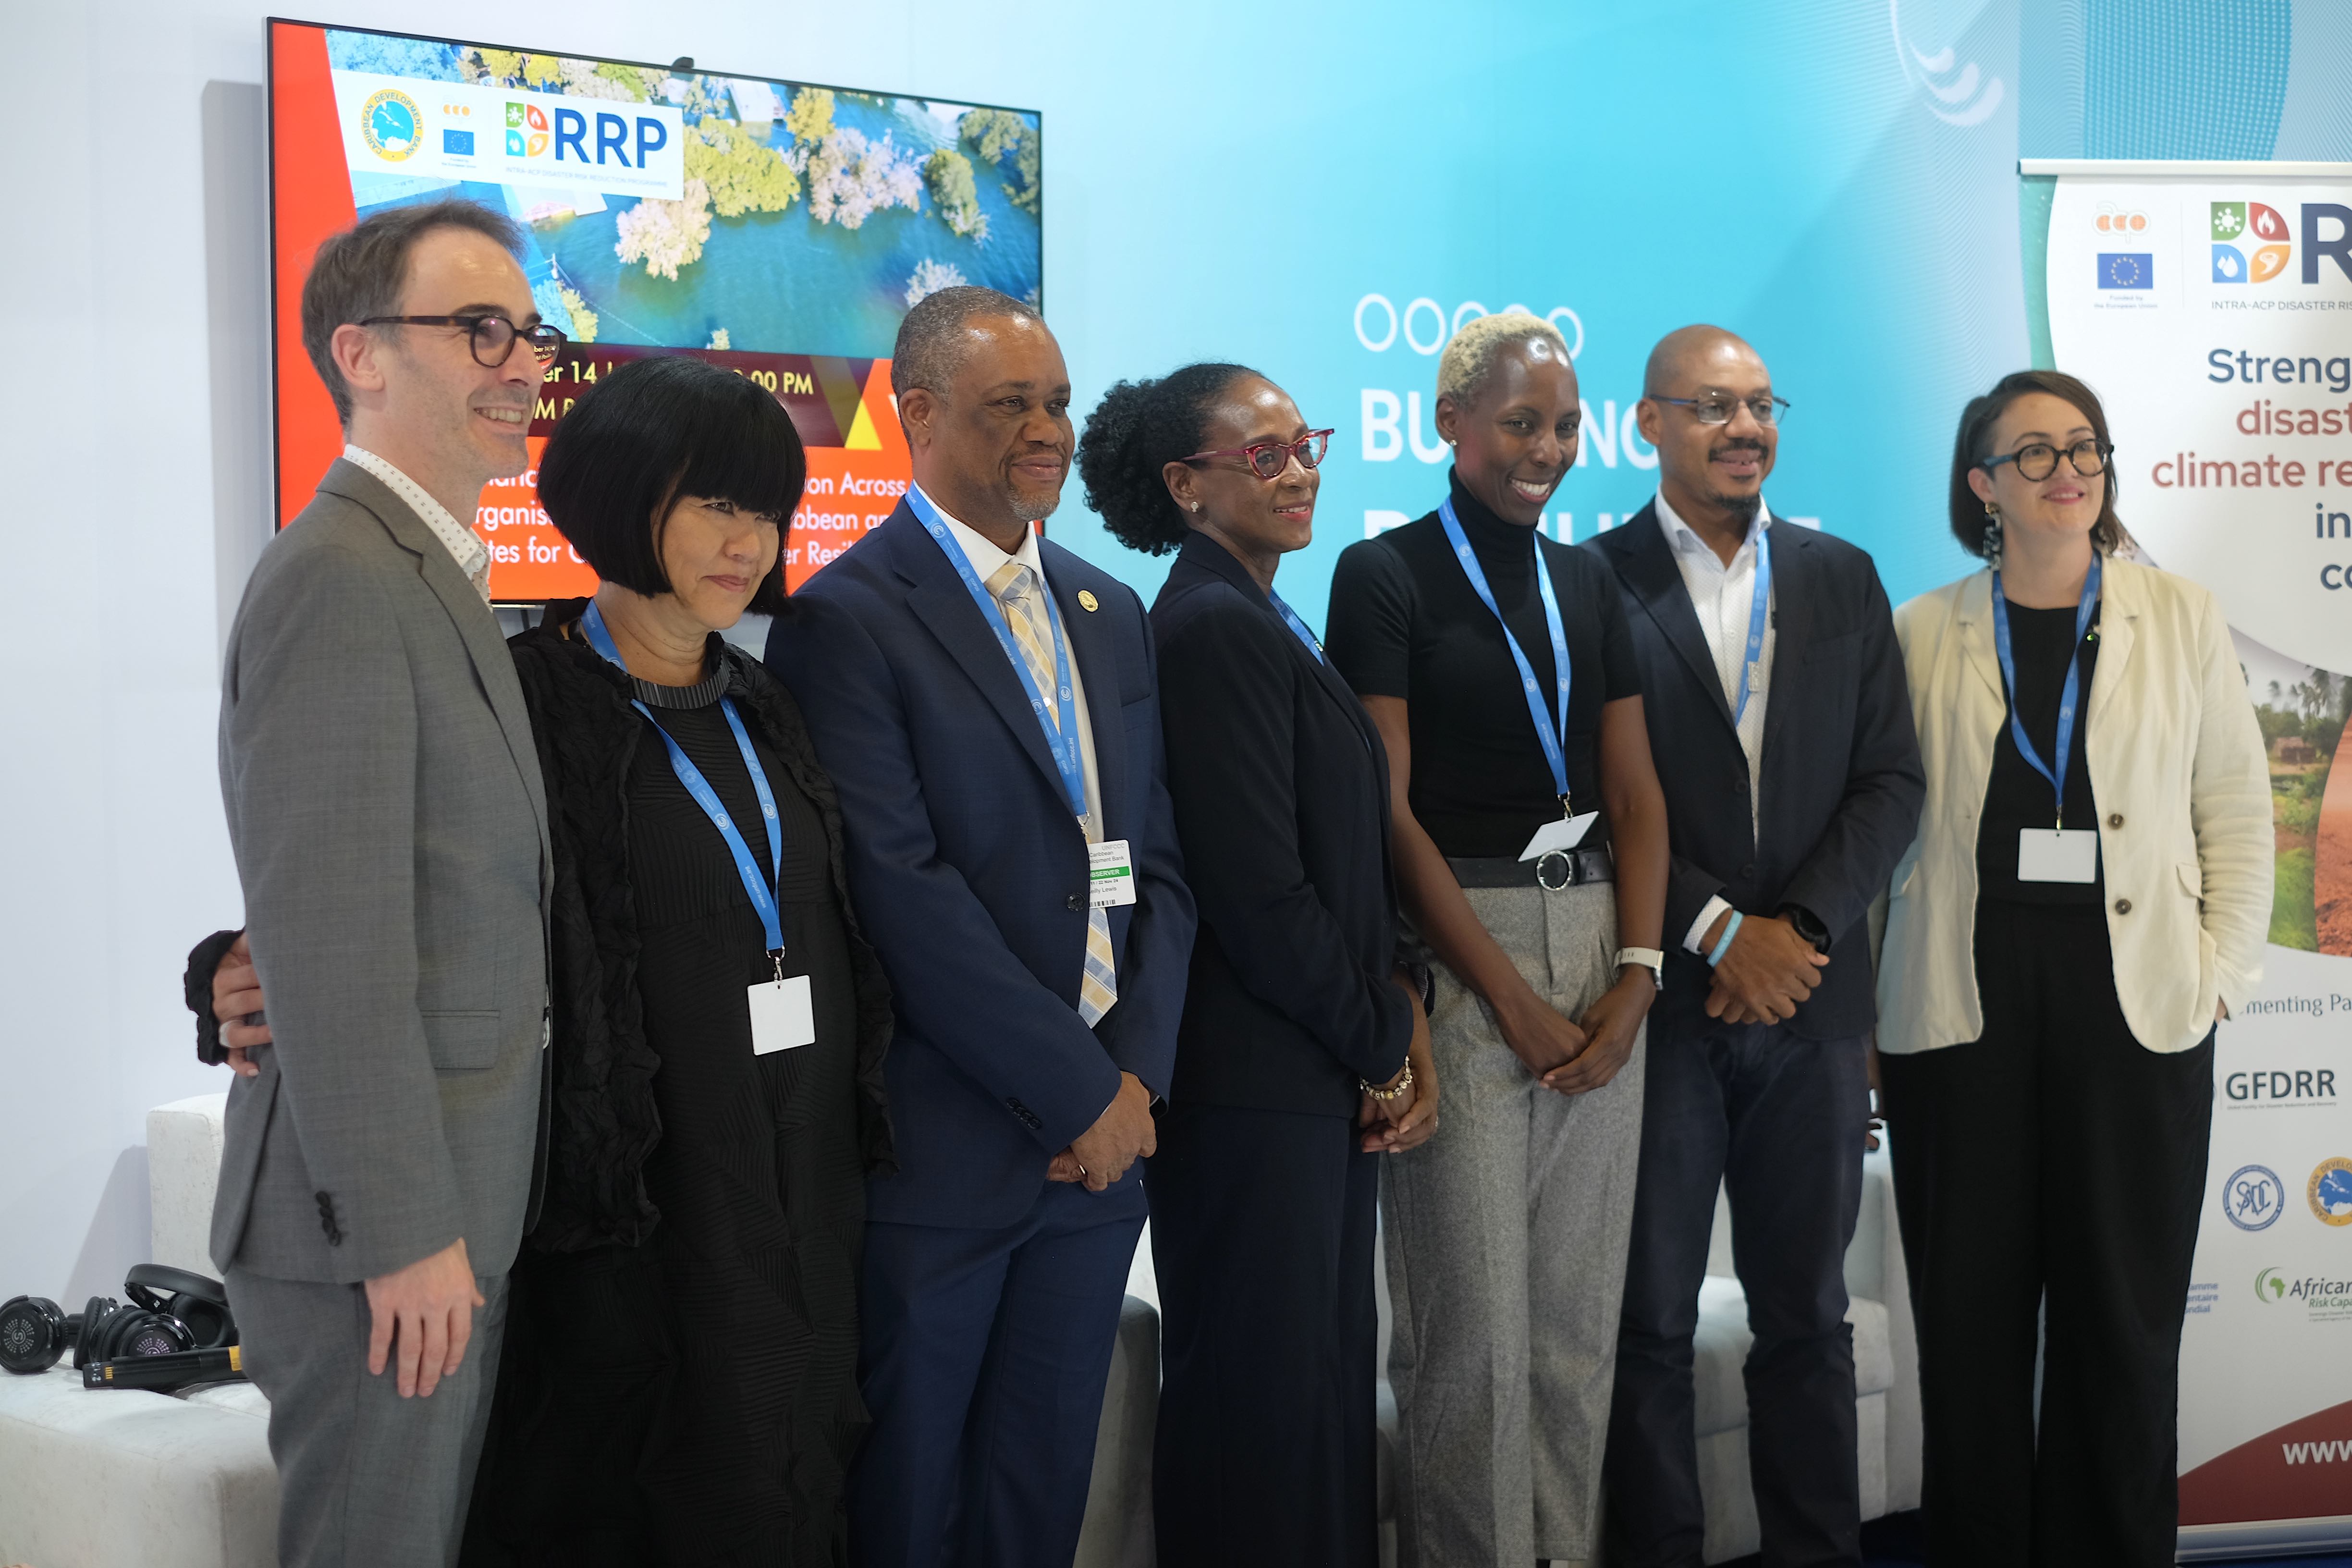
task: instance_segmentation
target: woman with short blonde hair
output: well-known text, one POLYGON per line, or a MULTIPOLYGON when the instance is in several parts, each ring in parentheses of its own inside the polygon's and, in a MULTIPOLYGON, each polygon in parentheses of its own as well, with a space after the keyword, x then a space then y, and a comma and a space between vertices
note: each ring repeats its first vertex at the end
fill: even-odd
POLYGON ((1434 959, 1430 1055, 1444 1089, 1444 1121, 1427 1145, 1390 1158, 1381 1202, 1394 1327, 1390 1371, 1401 1418, 1396 1489, 1401 1563, 1433 1565, 1597 1558, 1601 1458, 1611 1404, 1642 1124, 1644 1027, 1656 986, 1668 866, 1665 805, 1652 762, 1633 635, 1613 574, 1597 556, 1541 535, 1542 510, 1576 458, 1581 405, 1568 346, 1547 322, 1516 310, 1467 323, 1440 363, 1437 426, 1456 457, 1437 511, 1343 552, 1331 584, 1329 657, 1371 712, 1390 760, 1391 844, 1402 906, 1434 959))

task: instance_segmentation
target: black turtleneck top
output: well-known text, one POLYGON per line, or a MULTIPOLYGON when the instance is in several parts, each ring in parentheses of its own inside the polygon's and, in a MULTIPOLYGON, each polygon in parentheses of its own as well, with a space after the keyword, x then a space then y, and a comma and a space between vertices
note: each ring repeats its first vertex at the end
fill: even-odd
MULTIPOLYGON (((1502 628, 1475 592, 1434 513, 1347 549, 1334 572, 1328 620, 1328 654, 1359 695, 1402 698, 1410 705, 1412 809, 1444 855, 1458 858, 1517 857, 1537 827, 1559 816, 1559 803, 1502 628)), ((1626 614, 1612 573, 1598 557, 1502 520, 1448 474, 1456 517, 1551 710, 1555 661, 1534 572, 1535 550, 1541 549, 1555 587, 1570 658, 1571 689, 1564 756, 1577 811, 1599 810, 1596 738, 1602 703, 1641 693, 1626 614)), ((1607 841, 1606 819, 1586 835, 1588 846, 1607 841)))

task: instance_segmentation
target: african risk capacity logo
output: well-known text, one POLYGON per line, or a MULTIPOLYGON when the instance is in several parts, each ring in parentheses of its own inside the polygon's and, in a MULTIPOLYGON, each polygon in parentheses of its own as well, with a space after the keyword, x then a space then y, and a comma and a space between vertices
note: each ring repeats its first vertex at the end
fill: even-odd
POLYGON ((387 88, 376 91, 364 101, 360 112, 361 133, 371 151, 388 163, 404 161, 417 152, 420 141, 421 110, 414 99, 399 89, 387 88))
POLYGON ((2291 231, 2278 210, 2260 202, 2218 201, 2210 204, 2210 226, 2211 243, 2211 280, 2218 284, 2264 283, 2283 275, 2292 257, 2291 231))

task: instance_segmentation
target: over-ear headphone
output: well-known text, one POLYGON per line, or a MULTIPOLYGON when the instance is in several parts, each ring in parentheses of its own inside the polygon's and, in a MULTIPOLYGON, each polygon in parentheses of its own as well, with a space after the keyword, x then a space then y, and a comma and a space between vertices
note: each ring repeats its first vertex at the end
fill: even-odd
POLYGON ((146 1264, 131 1267, 126 1277, 125 1292, 140 1306, 172 1318, 184 1326, 193 1339, 192 1349, 221 1348, 238 1343, 238 1336, 223 1284, 205 1276, 161 1265, 146 1264))
POLYGON ((96 1362, 224 1347, 237 1343, 238 1334, 222 1285, 204 1276, 149 1263, 131 1268, 124 1283, 130 1304, 93 1295, 79 1314, 66 1314, 50 1300, 22 1295, 0 1304, 0 1367, 17 1374, 47 1372, 70 1349, 77 1370, 96 1362))

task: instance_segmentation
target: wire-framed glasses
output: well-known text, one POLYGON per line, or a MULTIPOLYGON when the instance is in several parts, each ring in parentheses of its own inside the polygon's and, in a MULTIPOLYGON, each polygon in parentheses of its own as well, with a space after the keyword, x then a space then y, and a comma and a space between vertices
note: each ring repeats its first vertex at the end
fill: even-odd
MULTIPOLYGON (((2012 453, 1990 457, 1978 465, 1990 475, 2002 464, 2014 463, 2021 477, 2034 483, 2046 480, 2055 473, 2062 449, 2048 443, 2035 441, 2012 453)), ((2103 472, 2114 449, 2094 437, 2087 437, 2063 449, 2063 454, 2078 477, 2094 477, 2103 472)))
POLYGON ((1214 449, 1192 455, 1181 460, 1190 464, 1218 456, 1237 456, 1244 458, 1256 476, 1270 482, 1285 472, 1294 454, 1304 468, 1312 469, 1319 466, 1335 428, 1314 430, 1294 442, 1261 442, 1240 447, 1214 449))
POLYGON ((1769 426, 1783 423, 1790 406, 1788 400, 1766 394, 1741 400, 1721 395, 1713 395, 1697 398, 1675 398, 1651 394, 1650 401, 1688 407, 1698 424, 1708 426, 1727 425, 1734 416, 1735 410, 1744 404, 1757 425, 1769 426))
POLYGON ((568 341, 567 333, 544 322, 521 330, 502 315, 487 314, 370 317, 355 324, 365 326, 383 324, 457 327, 468 328, 470 351, 477 363, 489 369, 502 366, 510 356, 515 341, 520 337, 542 368, 551 364, 568 341))

